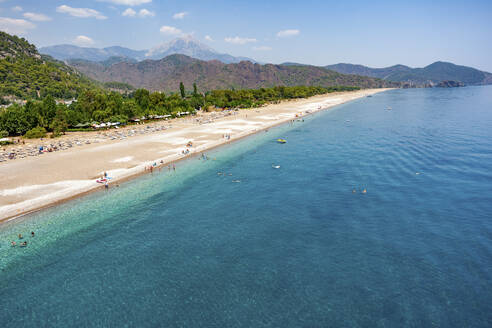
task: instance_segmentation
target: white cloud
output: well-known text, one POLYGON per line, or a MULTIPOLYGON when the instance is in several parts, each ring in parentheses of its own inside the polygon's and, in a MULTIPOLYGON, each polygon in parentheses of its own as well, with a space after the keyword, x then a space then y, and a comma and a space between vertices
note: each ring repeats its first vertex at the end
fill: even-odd
POLYGON ((155 13, 146 9, 141 9, 138 14, 139 16, 139 17, 143 18, 151 16, 150 17, 156 16, 155 15, 155 13))
POLYGON ((14 6, 13 8, 12 6, 12 11, 19 12, 23 11, 23 8, 20 6, 14 6))
POLYGON ((242 38, 237 36, 235 37, 226 37, 224 40, 229 43, 238 44, 242 45, 248 43, 256 42, 258 41, 254 38, 242 38))
POLYGON ((152 0, 98 0, 100 1, 112 3, 118 5, 133 6, 137 6, 148 3, 152 2, 152 0))
POLYGON ((147 17, 151 17, 155 16, 155 13, 146 9, 141 9, 138 13, 134 10, 131 8, 127 8, 122 14, 122 16, 130 17, 134 17, 138 15, 138 17, 143 18, 147 17))
POLYGON ((208 35, 207 35, 203 38, 206 40, 212 42, 214 41, 212 37, 208 35))
POLYGON ((174 20, 175 19, 182 19, 190 13, 187 12, 179 12, 181 13, 177 13, 172 16, 174 20))
POLYGON ((60 13, 65 13, 75 17, 84 18, 106 19, 107 17, 103 15, 99 12, 93 9, 87 8, 76 8, 70 7, 66 5, 62 5, 58 7, 57 6, 56 11, 60 13))
POLYGON ((133 17, 136 15, 136 11, 131 8, 129 8, 125 10, 122 14, 122 16, 133 17))
POLYGON ((296 29, 286 29, 288 30, 283 30, 278 32, 277 35, 277 37, 287 37, 296 36, 300 34, 300 31, 296 29))
POLYGON ((27 12, 23 14, 24 18, 26 18, 32 21, 42 22, 51 20, 51 18, 43 14, 31 13, 32 12, 27 12))
POLYGON ((168 35, 180 35, 184 33, 179 29, 171 26, 163 26, 160 28, 160 32, 163 34, 168 35))
POLYGON ((15 34, 23 34, 27 32, 27 30, 32 29, 36 27, 36 25, 31 22, 28 21, 23 19, 15 19, 4 17, 0 17, 0 30, 8 33, 15 34))
POLYGON ((260 46, 256 47, 253 47, 253 50, 258 51, 268 51, 272 50, 272 48, 267 46, 260 46))
POLYGON ((81 46, 87 46, 92 45, 94 44, 94 40, 92 38, 82 35, 78 35, 73 41, 74 44, 81 46))

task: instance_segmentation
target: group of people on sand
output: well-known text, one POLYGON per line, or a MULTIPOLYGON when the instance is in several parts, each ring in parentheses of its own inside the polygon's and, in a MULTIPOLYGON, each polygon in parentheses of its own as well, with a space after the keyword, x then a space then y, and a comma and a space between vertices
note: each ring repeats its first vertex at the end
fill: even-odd
MULTIPOLYGON (((22 241, 24 242, 20 242, 19 245, 21 247, 26 247, 28 243, 27 241, 22 241)), ((17 246, 17 243, 15 241, 11 241, 11 246, 13 247, 17 246)), ((21 241, 24 237, 21 235, 23 234, 18 234, 18 237, 21 241)), ((31 237, 34 237, 35 235, 34 231, 31 231, 31 237)))
MULTIPOLYGON (((154 169, 158 168, 160 172, 161 168, 161 166, 164 165, 164 161, 162 160, 159 161, 159 167, 157 162, 155 162, 150 165, 145 167, 145 171, 150 171, 148 172, 153 173, 154 169)), ((175 164, 172 164, 172 166, 170 165, 168 165, 168 171, 171 171, 172 168, 175 172, 176 171, 176 167, 175 164)))

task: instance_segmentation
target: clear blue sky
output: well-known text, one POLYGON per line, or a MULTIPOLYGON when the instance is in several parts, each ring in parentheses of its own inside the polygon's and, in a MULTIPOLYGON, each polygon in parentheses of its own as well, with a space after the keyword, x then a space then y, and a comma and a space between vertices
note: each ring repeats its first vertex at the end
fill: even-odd
POLYGON ((277 1, 261 0, 239 1, 203 0, 192 1, 156 0, 86 0, 82 1, 34 0, 0 0, 0 29, 23 36, 38 46, 68 43, 97 47, 119 45, 135 49, 148 49, 182 34, 190 34, 220 52, 251 57, 263 62, 280 63, 286 61, 323 65, 344 62, 356 63, 376 67, 382 67, 400 63, 415 67, 421 67, 438 60, 450 61, 492 72, 492 1, 418 1, 309 1, 277 1))

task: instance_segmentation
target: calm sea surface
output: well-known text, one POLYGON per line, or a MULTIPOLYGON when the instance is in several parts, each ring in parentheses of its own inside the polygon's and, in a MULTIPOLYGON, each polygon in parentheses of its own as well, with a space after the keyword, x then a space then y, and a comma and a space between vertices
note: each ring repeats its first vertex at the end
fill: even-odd
POLYGON ((176 173, 164 169, 124 184, 0 226, 0 327, 359 327, 492 327, 492 86, 467 88, 394 90, 348 103, 291 125, 282 126, 208 153, 209 161, 196 158, 178 164, 176 173), (35 230, 27 248, 9 247, 19 232, 26 235, 35 230), (279 136, 288 140, 284 145, 274 142, 279 136))

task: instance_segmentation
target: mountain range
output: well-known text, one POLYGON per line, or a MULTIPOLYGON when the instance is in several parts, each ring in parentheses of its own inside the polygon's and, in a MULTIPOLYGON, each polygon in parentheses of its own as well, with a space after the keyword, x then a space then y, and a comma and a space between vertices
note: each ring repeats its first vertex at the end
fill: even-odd
MULTIPOLYGON (((471 67, 456 65, 452 63, 438 61, 422 68, 413 68, 402 65, 396 65, 384 68, 372 68, 361 65, 342 63, 325 66, 325 68, 336 71, 343 74, 355 74, 379 78, 390 81, 402 82, 417 86, 427 85, 430 86, 437 85, 443 81, 453 81, 460 82, 466 85, 475 85, 492 84, 492 74, 487 72, 481 71, 471 67)), ((292 63, 287 63, 287 65, 292 65, 292 63)))
POLYGON ((81 47, 67 44, 44 47, 40 48, 40 53, 49 55, 56 59, 64 61, 69 60, 80 59, 97 62, 105 61, 111 58, 120 58, 125 61, 139 61, 147 59, 161 59, 173 54, 181 54, 205 61, 212 60, 218 60, 224 63, 238 63, 245 60, 255 62, 255 60, 245 57, 237 57, 227 54, 220 53, 190 36, 185 36, 157 46, 148 50, 133 50, 128 48, 117 46, 109 47, 100 49, 96 48, 81 47))
MULTIPOLYGON (((216 60, 225 64, 238 63, 245 61, 256 63, 253 59, 242 57, 236 57, 218 52, 190 36, 185 36, 160 45, 148 50, 134 50, 117 46, 100 49, 79 47, 72 45, 60 45, 41 48, 40 52, 67 62, 89 76, 105 82, 109 77, 117 75, 125 80, 124 73, 116 74, 115 69, 129 69, 133 66, 121 65, 111 69, 112 65, 121 63, 132 64, 148 60, 159 60, 175 54, 179 54, 203 61, 211 61, 216 60)), ((461 66, 446 62, 436 62, 422 68, 413 68, 403 65, 398 65, 382 68, 373 68, 361 65, 342 63, 324 66, 323 68, 344 74, 358 75, 382 79, 387 81, 400 82, 400 86, 413 87, 448 85, 479 85, 492 83, 492 74, 469 67, 461 66), (439 84, 444 81, 456 82, 439 84)), ((314 66, 287 62, 280 66, 310 67, 314 66)), ((156 82, 146 84, 141 79, 139 83, 131 83, 137 86, 144 85, 156 88, 156 82)), ((138 64, 139 68, 151 64, 138 64)), ((237 81, 232 84, 239 85, 244 84, 237 81)), ((220 85, 220 83, 211 83, 211 85, 220 85)), ((153 75, 150 71, 147 75, 153 75)), ((134 72, 128 75, 135 75, 134 72)))
POLYGON ((206 91, 214 89, 227 89, 234 88, 238 89, 249 88, 269 87, 281 85, 290 86, 304 85, 309 86, 322 86, 326 87, 338 85, 357 86, 364 88, 375 87, 398 87, 399 83, 381 80, 377 78, 343 74, 322 67, 310 66, 289 66, 268 64, 264 65, 247 61, 236 63, 226 64, 217 60, 205 61, 183 55, 175 54, 159 60, 146 60, 138 62, 122 61, 108 65, 103 62, 94 62, 83 60, 71 60, 68 64, 89 77, 102 82, 116 81, 129 84, 135 87, 168 92, 171 91, 176 92, 181 81, 189 90, 195 82, 201 91, 206 91))
POLYGON ((254 63, 248 60, 226 63, 248 58, 234 57, 221 54, 189 37, 177 39, 148 51, 138 51, 120 47, 111 47, 102 49, 73 47, 69 45, 65 53, 64 46, 51 47, 51 54, 65 62, 58 61, 47 55, 40 55, 35 46, 23 39, 1 32, 0 37, 0 96, 13 96, 24 98, 40 97, 47 93, 60 98, 74 97, 81 91, 94 88, 129 89, 133 87, 166 92, 176 92, 181 81, 189 90, 195 82, 201 92, 216 89, 235 89, 301 85, 329 87, 339 85, 362 87, 440 86, 444 87, 469 85, 492 84, 492 74, 469 67, 443 62, 437 62, 422 68, 413 68, 402 65, 398 65, 385 68, 372 68, 360 65, 344 64, 331 65, 324 67, 287 63, 279 65, 254 63), (178 54, 168 54, 185 51, 188 55, 178 54), (69 57, 85 57, 90 59, 73 59, 69 57), (205 59, 191 58, 194 56, 205 59), (105 84, 95 83, 95 80, 105 84))

